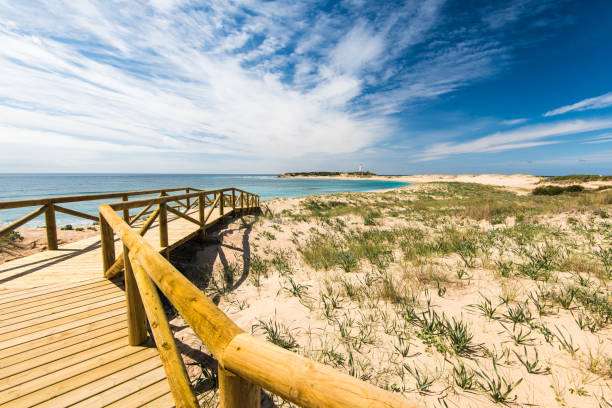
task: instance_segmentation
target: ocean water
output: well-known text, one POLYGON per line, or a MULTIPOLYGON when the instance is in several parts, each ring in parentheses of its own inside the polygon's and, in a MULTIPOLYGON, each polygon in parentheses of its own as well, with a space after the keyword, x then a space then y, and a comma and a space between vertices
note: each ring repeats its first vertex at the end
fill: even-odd
MULTIPOLYGON (((0 174, 0 201, 14 200, 52 196, 70 195, 157 189, 177 187, 191 187, 209 190, 228 187, 234 187, 258 194, 264 200, 280 197, 294 197, 317 194, 368 191, 400 187, 409 183, 373 180, 295 179, 278 178, 276 175, 172 174, 0 174)), ((62 204, 63 206, 93 215, 97 213, 97 208, 101 203, 121 200, 105 200, 62 204)), ((0 210, 0 225, 5 225, 32 211, 37 207, 0 210)), ((56 212, 56 221, 58 226, 69 224, 86 224, 90 221, 56 212)), ((25 225, 31 227, 44 225, 44 216, 40 216, 25 225)))

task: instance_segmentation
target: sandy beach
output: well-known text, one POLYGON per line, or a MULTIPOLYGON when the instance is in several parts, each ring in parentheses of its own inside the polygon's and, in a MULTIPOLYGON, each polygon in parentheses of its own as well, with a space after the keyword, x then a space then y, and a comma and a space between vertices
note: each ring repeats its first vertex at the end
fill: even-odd
MULTIPOLYGON (((612 191, 606 190, 537 197, 528 193, 542 184, 542 179, 531 175, 490 175, 431 175, 380 177, 413 184, 388 191, 334 194, 272 200, 262 203, 262 214, 245 216, 208 232, 205 240, 189 242, 172 253, 170 261, 205 293, 241 328, 290 350, 333 367, 429 407, 447 406, 496 407, 501 402, 518 406, 574 407, 603 406, 612 400, 612 250, 610 245, 612 206, 612 191)), ((216 361, 179 315, 171 321, 190 375, 205 406, 217 404, 218 393, 206 386, 215 382, 216 361)), ((12 242, 0 252, 3 261, 45 249, 45 229, 25 228, 17 230, 24 239, 12 242)), ((99 234, 96 227, 75 230, 57 230, 61 244, 99 234)), ((263 407, 282 405, 280 398, 266 394, 263 407)), ((590 190, 603 183, 582 183, 590 190)))
MULTIPOLYGON (((442 400, 450 406, 495 407, 501 401, 518 406, 600 406, 612 396, 612 360, 610 243, 612 199, 610 191, 551 197, 524 195, 539 179, 532 176, 406 176, 414 184, 387 192, 349 193, 267 201, 263 206, 264 213, 224 225, 210 234, 205 243, 195 243, 171 256, 172 263, 216 301, 222 310, 243 329, 293 351, 335 367, 378 386, 398 392, 429 407, 438 407, 442 400), (470 180, 483 184, 446 182, 470 180)), ((185 348, 207 351, 179 316, 172 323, 185 348)), ((206 378, 210 373, 197 364, 189 366, 192 377, 206 378)), ((215 403, 216 394, 203 392, 204 401, 215 403)), ((270 405, 282 403, 270 395, 270 405)), ((196 363, 186 354, 186 362, 196 363)))
MULTIPOLYGON (((364 179, 385 180, 412 183, 447 182, 452 182, 475 183, 500 187, 517 193, 522 195, 527 194, 537 187, 543 185, 548 185, 553 183, 547 182, 547 178, 524 174, 514 174, 510 175, 500 174, 467 174, 457 175, 435 174, 426 174, 422 175, 409 175, 387 176, 381 175, 362 177, 348 175, 332 176, 281 176, 287 178, 308 178, 357 180, 364 179)), ((576 183, 588 188, 596 188, 603 185, 610 185, 612 182, 590 181, 592 182, 582 182, 576 183)))
MULTIPOLYGON (((0 264, 10 260, 30 255, 47 249, 47 244, 46 231, 44 227, 33 228, 27 227, 22 228, 17 228, 16 231, 20 237, 3 243, 0 247, 0 264)), ((75 225, 69 230, 64 229, 57 227, 58 244, 60 245, 69 243, 99 235, 98 227, 90 225, 75 225)))

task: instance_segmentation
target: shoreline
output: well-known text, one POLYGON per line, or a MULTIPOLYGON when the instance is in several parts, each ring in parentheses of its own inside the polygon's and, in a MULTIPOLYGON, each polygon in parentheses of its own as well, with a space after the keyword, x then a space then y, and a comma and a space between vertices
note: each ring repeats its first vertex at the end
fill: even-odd
MULTIPOLYGON (((472 174, 451 175, 439 174, 424 174, 422 175, 408 175, 386 176, 382 175, 363 177, 347 175, 321 176, 283 176, 283 178, 312 179, 353 180, 357 181, 362 180, 394 181, 409 184, 395 187, 362 191, 357 193, 384 193, 420 184, 436 182, 447 182, 474 183, 499 187, 520 195, 528 195, 534 188, 548 184, 545 178, 526 174, 505 175, 501 174, 482 174, 478 175, 472 174)), ((21 227, 16 230, 24 238, 4 244, 0 248, 0 264, 15 259, 30 255, 46 249, 46 237, 44 227, 21 227)), ((99 234, 97 226, 89 224, 74 225, 72 230, 57 229, 59 244, 67 244, 99 234), (84 228, 77 232, 76 228, 84 228)), ((325 192, 294 197, 278 197, 267 200, 262 200, 262 203, 269 203, 275 200, 282 199, 290 200, 327 195, 325 192)), ((610 182, 598 181, 576 182, 586 188, 597 188, 602 185, 610 185, 610 182)))
MULTIPOLYGON (((547 182, 545 177, 543 177, 520 173, 508 175, 490 173, 492 174, 460 174, 456 175, 442 174, 398 175, 382 175, 362 177, 346 175, 324 176, 309 176, 305 175, 295 176, 290 176, 282 175, 282 178, 355 180, 369 180, 394 181, 414 184, 418 184, 436 182, 450 182, 473 183, 501 187, 509 191, 522 195, 528 194, 537 187, 548 185, 558 185, 558 183, 547 182)), ((597 188, 604 185, 611 185, 612 183, 604 181, 595 181, 581 182, 577 181, 570 184, 579 184, 586 188, 597 188)), ((373 190, 378 192, 395 190, 392 187, 391 189, 373 190)))

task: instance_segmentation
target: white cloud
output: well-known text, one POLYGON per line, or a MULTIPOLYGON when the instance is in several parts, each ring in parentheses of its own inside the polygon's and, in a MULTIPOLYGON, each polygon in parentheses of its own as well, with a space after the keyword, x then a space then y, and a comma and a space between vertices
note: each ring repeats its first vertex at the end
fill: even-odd
MULTIPOLYGON (((44 146, 52 146, 60 153, 62 144, 87 152, 93 151, 175 155, 196 153, 202 156, 223 155, 242 160, 247 157, 285 159, 311 154, 347 154, 366 149, 393 136, 397 130, 394 115, 409 104, 441 96, 498 71, 503 64, 508 47, 484 35, 477 29, 440 41, 436 29, 451 17, 441 15, 444 0, 407 2, 404 8, 379 7, 369 2, 347 4, 347 11, 319 11, 304 2, 245 0, 226 2, 204 2, 177 0, 147 0, 117 3, 87 0, 77 2, 65 0, 14 2, 0 0, 0 122, 5 130, 1 140, 17 152, 17 145, 27 146, 31 154, 44 154, 44 146), (414 52, 407 49, 418 44, 425 45, 414 52)), ((91 161, 87 170, 95 171, 100 162, 91 161)))
POLYGON ((362 22, 357 25, 344 37, 339 42, 337 46, 331 53, 331 66, 344 73, 354 74, 357 73, 368 65, 377 62, 381 62, 378 58, 385 48, 385 44, 381 34, 374 33, 362 22))
POLYGON ((600 136, 589 139, 583 142, 585 144, 594 144, 607 143, 612 142, 612 133, 607 133, 609 134, 600 135, 600 136))
POLYGON ((422 160, 432 160, 453 155, 475 153, 495 152, 536 146, 548 144, 558 143, 562 140, 541 140, 546 139, 606 129, 612 129, 612 117, 607 119, 563 121, 559 122, 526 126, 511 131, 499 132, 470 141, 454 143, 450 142, 438 143, 428 148, 420 155, 422 160))
POLYGON ((612 106, 612 92, 611 92, 595 97, 586 99, 579 102, 573 104, 560 107, 549 111, 544 114, 545 117, 553 116, 575 111, 582 111, 596 109, 600 109, 612 106))
POLYGON ((508 125, 510 126, 524 123, 525 122, 529 120, 526 118, 516 118, 518 119, 505 120, 501 121, 501 124, 504 125, 508 125))

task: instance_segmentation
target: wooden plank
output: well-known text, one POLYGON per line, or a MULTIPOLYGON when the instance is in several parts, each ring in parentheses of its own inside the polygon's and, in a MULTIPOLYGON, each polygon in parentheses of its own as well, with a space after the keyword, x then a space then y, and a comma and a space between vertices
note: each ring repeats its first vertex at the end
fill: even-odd
POLYGON ((0 379, 15 375, 69 356, 76 355, 81 352, 87 350, 109 343, 113 341, 122 340, 116 344, 125 345, 125 341, 127 336, 127 331, 125 328, 84 340, 77 344, 65 345, 61 348, 46 353, 35 358, 30 358, 27 352, 19 355, 24 359, 20 362, 9 366, 4 366, 0 372, 0 379))
POLYGON ((14 323, 7 327, 3 327, 4 333, 0 334, 0 341, 12 338, 22 332, 26 333, 32 329, 36 330, 40 328, 53 327, 63 321, 71 321, 73 316, 82 313, 90 313, 98 311, 102 312, 113 309, 125 307, 125 298, 115 296, 114 297, 88 305, 77 307, 73 309, 71 308, 50 315, 46 315, 35 318, 14 323))
POLYGON ((106 408, 112 408, 141 407, 152 401, 156 401, 158 398, 170 396, 171 401, 169 403, 166 399, 166 405, 161 404, 156 407, 171 407, 175 405, 168 387, 167 380, 165 379, 160 381, 133 393, 126 397, 107 405, 106 408))
POLYGON ((57 305, 46 305, 40 306, 34 310, 27 309, 11 313, 3 314, 3 318, 0 322, 0 332, 4 328, 4 330, 13 329, 12 324, 31 322, 33 319, 64 313, 71 310, 73 311, 83 307, 94 307, 101 302, 116 299, 116 301, 123 301, 123 292, 115 290, 107 290, 106 293, 97 292, 86 298, 70 302, 70 299, 66 300, 61 304, 57 305))
MULTIPOLYGON (((168 392, 166 383, 166 379, 164 371, 162 367, 158 367, 117 385, 111 384, 97 394, 93 396, 72 405, 71 408, 81 408, 104 407, 134 394, 134 391, 148 393, 147 398, 154 398, 158 396, 153 391, 151 386, 161 382, 163 392, 168 392)), ((132 404, 127 400, 123 400, 122 407, 138 406, 148 401, 138 401, 132 396, 132 404)))
MULTIPOLYGON (((36 367, 25 373, 18 373, 6 378, 0 379, 0 395, 9 394, 7 390, 12 389, 11 394, 15 398, 15 396, 23 395, 34 390, 38 387, 53 383, 62 379, 65 374, 71 373, 75 375, 81 372, 80 368, 94 367, 91 362, 95 360, 104 362, 102 364, 112 361, 128 354, 131 346, 127 346, 127 340, 124 338, 111 341, 105 343, 56 360, 44 365, 36 367), (51 382, 44 383, 41 378, 46 378, 46 380, 51 382), (71 369, 78 366, 78 369, 71 369), (23 384, 29 384, 27 387, 23 384)), ((6 400, 0 397, 0 402, 4 402, 11 399, 8 395, 6 400)), ((133 349, 134 352, 139 349, 133 349)))
POLYGON ((24 361, 34 359, 47 353, 51 353, 57 350, 90 340, 103 335, 127 329, 126 322, 118 316, 101 322, 97 322, 93 324, 81 326, 80 327, 30 342, 21 344, 12 348, 3 350, 3 354, 0 357, 0 368, 6 367, 24 361))
POLYGON ((0 396, 0 403, 5 403, 4 408, 30 406, 35 405, 69 391, 156 356, 156 350, 127 346, 129 348, 118 349, 95 357, 90 360, 78 363, 31 380, 18 386, 6 390, 0 396))
POLYGON ((122 308, 116 309, 101 313, 95 311, 92 313, 81 314, 81 316, 76 316, 74 320, 44 329, 34 330, 29 333, 3 341, 0 341, 0 355, 4 349, 20 344, 52 335, 77 327, 102 320, 119 315, 123 315, 123 320, 125 320, 126 307, 122 308))
POLYGON ((174 402, 171 394, 169 393, 161 396, 147 403, 142 405, 141 408, 155 408, 170 407, 174 406, 174 402))
POLYGON ((55 287, 44 287, 32 289, 19 290, 19 293, 13 293, 0 299, 0 310, 13 304, 26 304, 25 298, 29 301, 35 301, 61 296, 65 294, 71 294, 81 290, 86 290, 93 287, 105 286, 109 286, 113 285, 109 281, 99 278, 80 284, 76 284, 73 282, 66 283, 55 287))
POLYGON ((102 298, 112 294, 118 295, 122 295, 122 290, 115 287, 103 287, 96 290, 92 290, 85 293, 77 293, 75 296, 65 295, 56 300, 54 299, 47 299, 40 301, 28 303, 21 305, 17 305, 4 309, 0 309, 0 315, 7 319, 14 317, 34 314, 38 312, 52 309, 66 305, 75 304, 93 299, 102 298))
MULTIPOLYGON (((160 368, 161 363, 157 355, 146 360, 133 363, 125 368, 104 376, 98 375, 99 379, 86 383, 81 387, 73 389, 65 393, 37 404, 37 408, 46 408, 67 407, 103 392, 109 388, 133 379, 139 376, 160 368)), ((94 376, 92 370, 79 376, 71 378, 69 386, 74 386, 74 383, 79 383, 90 380, 94 376)), ((50 390, 42 389, 34 394, 45 394, 51 392, 56 392, 55 388, 60 384, 54 384, 50 390)), ((35 396, 27 396, 30 401, 40 399, 35 396)))

